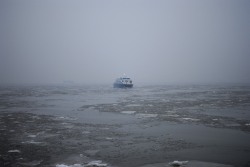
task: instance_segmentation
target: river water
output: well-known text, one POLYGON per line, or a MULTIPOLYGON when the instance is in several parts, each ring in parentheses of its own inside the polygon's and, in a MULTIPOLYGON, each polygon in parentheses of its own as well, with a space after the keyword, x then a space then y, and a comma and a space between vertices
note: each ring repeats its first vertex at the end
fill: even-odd
POLYGON ((61 164, 69 165, 80 163, 83 167, 91 160, 101 160, 111 166, 141 166, 150 164, 167 163, 177 160, 209 162, 237 166, 250 166, 250 86, 244 85, 138 85, 131 89, 124 89, 114 88, 109 85, 29 85, 15 86, 0 86, 0 106, 1 142, 7 141, 8 145, 1 149, 2 163, 6 165, 30 164, 34 166, 55 166, 61 164), (26 147, 27 142, 31 145, 37 142, 34 148, 45 152, 48 146, 59 147, 58 151, 66 152, 61 156, 55 151, 47 152, 48 156, 44 157, 34 151, 32 156, 27 152, 26 147), (11 150, 18 150, 20 155, 13 156, 11 150), (62 145, 52 143, 59 140, 66 143, 62 145), (33 128, 38 125, 40 129, 33 128), (39 146, 38 142, 43 143, 39 146))

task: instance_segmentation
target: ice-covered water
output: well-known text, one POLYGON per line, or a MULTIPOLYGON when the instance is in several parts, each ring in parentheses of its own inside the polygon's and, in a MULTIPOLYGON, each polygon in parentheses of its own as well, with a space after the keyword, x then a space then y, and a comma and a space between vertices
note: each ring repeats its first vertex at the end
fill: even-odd
POLYGON ((250 86, 224 85, 226 86, 216 85, 183 85, 176 86, 172 85, 162 86, 138 86, 131 89, 115 89, 108 85, 79 86, 59 85, 49 85, 45 86, 0 86, 0 107, 1 111, 27 111, 36 113, 59 115, 70 115, 79 111, 82 111, 87 108, 98 108, 98 111, 122 112, 121 108, 128 109, 136 109, 127 111, 146 112, 161 114, 168 111, 179 111, 189 113, 209 115, 234 117, 250 119, 250 112, 248 112, 250 107, 250 86))
MULTIPOLYGON (((27 125, 39 125, 43 132, 36 129, 26 130, 19 143, 23 146, 32 145, 38 147, 48 147, 58 138, 66 143, 67 151, 72 149, 73 145, 84 141, 88 144, 80 144, 83 149, 79 154, 92 157, 82 165, 77 162, 64 162, 64 157, 71 157, 72 153, 56 159, 53 165, 66 165, 71 166, 78 164, 83 166, 99 158, 108 163, 120 166, 137 166, 149 163, 164 162, 168 164, 176 158, 183 161, 198 160, 233 165, 240 164, 239 166, 249 165, 250 149, 250 86, 244 85, 153 85, 136 86, 131 89, 122 89, 114 88, 110 85, 32 85, 28 86, 0 86, 0 114, 3 113, 0 119, 0 133, 4 136, 12 136, 16 133, 25 131, 14 127, 20 127, 27 129, 27 125), (15 113, 33 113, 25 119, 21 117, 16 117, 15 113), (49 115, 48 120, 40 115, 49 115), (53 121, 58 122, 55 130, 53 121), (77 135, 68 136, 66 132, 77 135)), ((9 148, 1 149, 0 156, 4 154, 17 153, 21 154, 25 152, 14 147, 9 148)), ((35 162, 44 163, 44 160, 36 159, 35 162)), ((58 144, 58 147, 65 147, 58 144)), ((1 141, 6 141, 5 137, 1 141)))

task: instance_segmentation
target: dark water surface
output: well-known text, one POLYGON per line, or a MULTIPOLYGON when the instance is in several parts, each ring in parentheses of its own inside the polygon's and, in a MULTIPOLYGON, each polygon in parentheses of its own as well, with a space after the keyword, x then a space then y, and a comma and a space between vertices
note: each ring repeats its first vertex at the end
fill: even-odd
POLYGON ((109 85, 93 85, 89 86, 75 85, 37 85, 33 86, 0 86, 0 122, 1 144, 8 143, 5 147, 1 147, 0 152, 1 163, 7 166, 23 165, 32 166, 55 166, 61 164, 69 166, 75 164, 87 165, 92 160, 101 160, 111 166, 140 166, 159 163, 168 163, 174 160, 193 161, 200 161, 224 164, 235 166, 250 166, 250 86, 232 85, 172 85, 138 86, 131 89, 123 89, 113 88, 109 85), (30 156, 31 152, 27 150, 26 144, 29 143, 29 147, 39 151, 31 151, 34 156, 30 156), (48 151, 48 147, 53 147, 54 151, 48 151), (59 155, 63 150, 64 154, 59 155), (42 156, 47 153, 46 157, 42 156))

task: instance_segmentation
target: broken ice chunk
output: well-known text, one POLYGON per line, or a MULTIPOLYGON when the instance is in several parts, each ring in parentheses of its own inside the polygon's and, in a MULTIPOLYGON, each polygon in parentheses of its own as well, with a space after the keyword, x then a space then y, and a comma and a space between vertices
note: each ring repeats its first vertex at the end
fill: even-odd
POLYGON ((104 163, 103 164, 101 160, 96 160, 94 161, 89 162, 86 166, 89 167, 105 167, 108 165, 104 163))
POLYGON ((191 118, 182 118, 183 120, 192 121, 199 121, 199 119, 191 118))
POLYGON ((7 152, 12 153, 20 153, 20 150, 10 150, 7 152))
POLYGON ((121 111, 122 114, 135 114, 137 112, 135 111, 121 111))
POLYGON ((153 118, 158 116, 158 114, 143 114, 139 113, 141 114, 136 114, 136 117, 139 118, 153 118))
POLYGON ((56 167, 84 167, 84 166, 80 164, 68 165, 61 164, 57 164, 56 167))
POLYGON ((178 167, 184 165, 185 165, 189 162, 187 161, 178 161, 176 160, 170 163, 169 164, 174 167, 178 167))
POLYGON ((28 135, 28 137, 33 138, 37 137, 35 136, 37 135, 28 135))

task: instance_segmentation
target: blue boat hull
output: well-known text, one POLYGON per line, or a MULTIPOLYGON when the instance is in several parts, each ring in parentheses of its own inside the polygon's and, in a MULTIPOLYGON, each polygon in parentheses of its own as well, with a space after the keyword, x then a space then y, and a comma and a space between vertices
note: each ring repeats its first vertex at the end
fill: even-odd
POLYGON ((115 88, 132 88, 133 86, 133 84, 126 84, 114 83, 113 86, 115 88))

